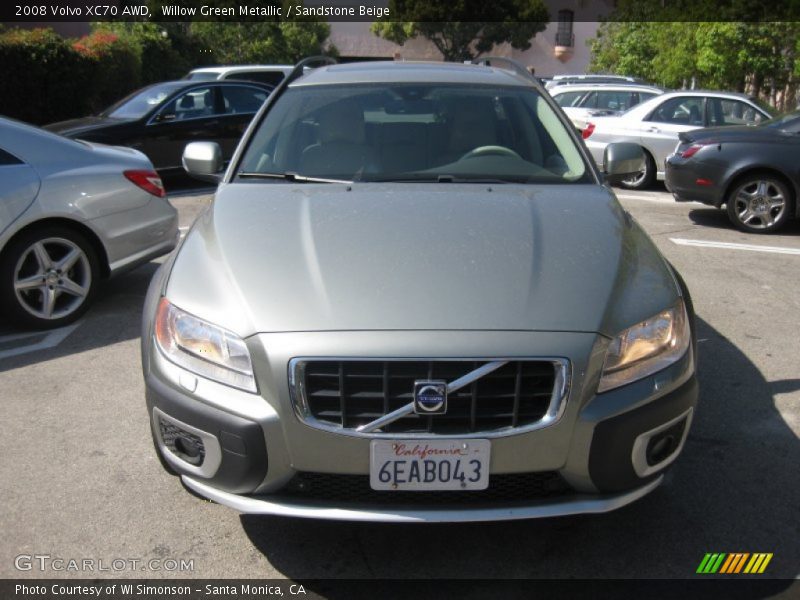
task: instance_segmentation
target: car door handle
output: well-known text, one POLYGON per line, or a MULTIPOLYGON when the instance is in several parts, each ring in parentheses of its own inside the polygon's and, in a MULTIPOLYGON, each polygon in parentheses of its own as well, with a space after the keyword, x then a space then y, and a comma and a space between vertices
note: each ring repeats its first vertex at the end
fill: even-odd
POLYGON ((648 132, 657 133, 661 132, 660 131, 660 129, 656 127, 651 127, 647 129, 648 132))

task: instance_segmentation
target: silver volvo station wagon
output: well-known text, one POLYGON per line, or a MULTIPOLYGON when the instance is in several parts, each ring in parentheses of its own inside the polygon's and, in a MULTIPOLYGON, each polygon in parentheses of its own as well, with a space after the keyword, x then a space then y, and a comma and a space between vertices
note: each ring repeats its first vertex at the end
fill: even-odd
POLYGON ((686 441, 698 395, 693 308, 684 282, 604 183, 642 170, 642 149, 628 144, 609 144, 601 173, 557 104, 524 70, 495 58, 478 64, 378 62, 296 68, 273 93, 252 122, 225 172, 217 145, 198 141, 185 148, 184 166, 194 176, 220 182, 215 199, 153 279, 144 308, 142 356, 148 415, 161 463, 196 494, 246 513, 347 520, 429 522, 515 519, 610 511, 639 499, 657 487, 686 441))

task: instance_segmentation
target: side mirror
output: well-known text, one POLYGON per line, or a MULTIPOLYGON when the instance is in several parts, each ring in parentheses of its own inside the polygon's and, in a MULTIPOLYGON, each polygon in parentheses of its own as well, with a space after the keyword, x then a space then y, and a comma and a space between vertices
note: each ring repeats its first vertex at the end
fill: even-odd
POLYGON ((622 142, 608 144, 604 150, 603 165, 603 171, 609 183, 617 183, 626 177, 642 172, 646 169, 646 158, 643 150, 638 144, 622 142))
POLYGON ((182 159, 182 163, 185 170, 189 175, 198 179, 217 183, 222 179, 223 162, 222 153, 219 144, 212 142, 191 142, 185 147, 182 159))

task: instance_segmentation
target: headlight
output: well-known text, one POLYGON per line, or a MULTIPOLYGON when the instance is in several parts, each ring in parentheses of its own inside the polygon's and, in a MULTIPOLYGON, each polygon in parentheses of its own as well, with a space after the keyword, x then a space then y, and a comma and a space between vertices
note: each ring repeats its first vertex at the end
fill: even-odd
POLYGON ((598 392, 603 392, 633 382, 665 368, 682 357, 691 344, 691 334, 688 316, 683 301, 679 300, 675 306, 623 331, 613 340, 608 349, 599 385, 598 392))
POLYGON ((243 340, 235 334, 200 319, 175 307, 166 298, 162 298, 158 306, 155 325, 155 338, 159 347, 168 359, 180 366, 197 374, 228 385, 251 392, 257 392, 249 351, 243 340))

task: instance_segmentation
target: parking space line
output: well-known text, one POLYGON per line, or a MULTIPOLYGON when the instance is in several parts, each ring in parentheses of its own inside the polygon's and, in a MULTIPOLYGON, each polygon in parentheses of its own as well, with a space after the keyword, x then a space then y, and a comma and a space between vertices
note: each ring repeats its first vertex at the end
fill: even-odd
MULTIPOLYGON (((11 357, 56 347, 66 339, 81 323, 81 320, 71 325, 50 331, 46 333, 45 337, 38 342, 18 347, 0 351, 0 360, 11 357)), ((0 336, 0 343, 21 339, 32 338, 41 338, 43 332, 32 332, 24 334, 15 334, 4 336, 0 336)))
POLYGON ((719 242, 678 238, 668 238, 674 243, 678 245, 712 248, 749 251, 793 255, 800 255, 800 249, 775 246, 765 246, 746 244, 719 242))
MULTIPOLYGON (((672 196, 666 197, 662 195, 655 195, 649 196, 640 195, 617 193, 617 198, 621 200, 637 200, 656 203, 673 205, 677 204, 672 196)), ((702 203, 691 201, 693 202, 685 202, 681 204, 684 204, 702 205, 702 203)))
POLYGON ((630 194, 616 193, 618 199, 635 200, 654 202, 665 204, 672 204, 676 201, 671 197, 665 198, 653 195, 640 195, 630 194))

